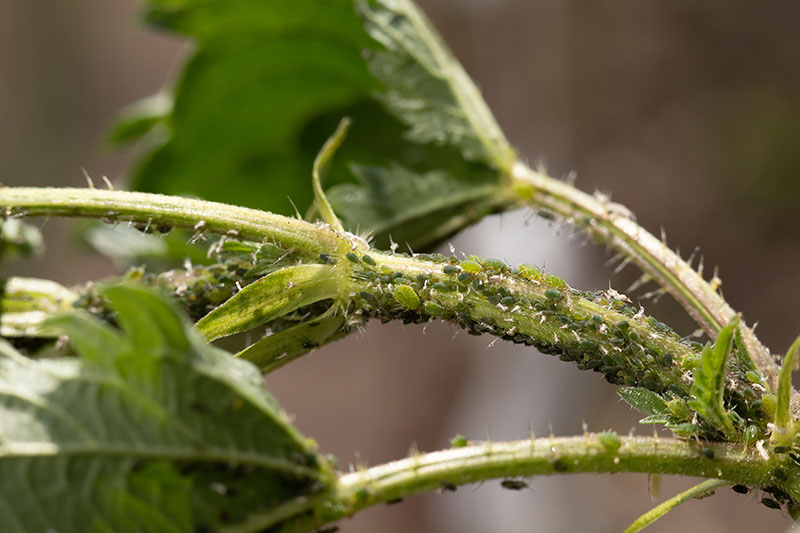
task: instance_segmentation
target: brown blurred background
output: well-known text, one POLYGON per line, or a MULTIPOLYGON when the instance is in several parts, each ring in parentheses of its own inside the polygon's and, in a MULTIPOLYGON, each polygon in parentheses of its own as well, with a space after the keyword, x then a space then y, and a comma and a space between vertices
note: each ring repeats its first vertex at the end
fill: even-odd
MULTIPOLYGON (((719 264, 724 294, 777 354, 798 334, 800 234, 796 225, 800 184, 800 5, 795 0, 758 2, 487 0, 428 0, 420 2, 481 88, 509 138, 529 161, 544 161, 553 176, 576 170, 580 189, 606 191, 635 212, 640 223, 656 234, 663 225, 671 244, 687 253, 700 245, 708 273, 719 264)), ((412 445, 425 452, 444 447, 456 432, 473 439, 526 438, 531 427, 538 435, 579 433, 585 420, 590 430, 614 429, 627 434, 638 417, 616 399, 615 391, 598 377, 532 351, 458 333, 447 325, 411 326, 373 324, 363 332, 313 354, 269 377, 269 386, 303 431, 343 463, 371 465, 405 456, 412 445)), ((132 154, 110 152, 104 144, 104 134, 121 106, 153 93, 168 81, 189 48, 178 40, 149 31, 136 24, 139 2, 8 0, 0 1, 0 180, 4 185, 84 186, 81 167, 122 184, 132 154)), ((653 504, 645 475, 536 478, 529 491, 509 492, 489 483, 452 494, 415 497, 400 505, 377 507, 341 524, 343 532, 619 531, 653 504)), ((582 247, 567 228, 552 228, 523 212, 490 218, 452 241, 457 250, 547 266, 578 288, 626 288, 636 276, 633 267, 613 277, 601 249, 582 247)), ((741 497, 724 488, 715 498, 688 504, 652 527, 651 531, 785 531, 789 519, 758 504, 756 496, 741 497)), ((111 262, 77 249, 70 224, 50 220, 44 227, 49 251, 43 258, 4 265, 4 275, 23 274, 77 283, 113 273, 111 262)), ((646 309, 687 335, 695 329, 675 303, 665 298, 657 305, 643 301, 646 309)), ((689 485, 689 479, 664 478, 661 499, 689 485)))

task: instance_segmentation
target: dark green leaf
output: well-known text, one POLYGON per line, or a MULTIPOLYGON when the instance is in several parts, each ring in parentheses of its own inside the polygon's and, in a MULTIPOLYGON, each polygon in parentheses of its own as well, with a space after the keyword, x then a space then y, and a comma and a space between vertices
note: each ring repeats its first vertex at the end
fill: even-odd
POLYGON ((670 412, 666 402, 662 397, 647 389, 632 387, 622 387, 617 390, 618 395, 627 403, 634 408, 649 415, 668 416, 670 412))
POLYGON ((318 457, 309 443, 294 430, 263 387, 261 375, 253 365, 206 345, 169 304, 142 288, 116 287, 106 292, 125 330, 117 331, 80 311, 63 318, 53 325, 69 335, 80 358, 36 360, 26 359, 5 343, 0 344, 0 388, 4 397, 0 409, 0 524, 9 532, 159 531, 172 532, 214 531, 243 522, 265 508, 323 489, 335 479, 326 464, 318 457))
POLYGON ((332 188, 328 197, 348 230, 374 235, 377 246, 387 246, 390 236, 417 249, 432 245, 492 211, 507 207, 515 198, 506 191, 513 154, 471 81, 439 40, 419 10, 409 2, 362 4, 363 21, 350 0, 240 0, 149 0, 147 20, 159 27, 194 37, 197 50, 184 69, 174 94, 175 106, 163 122, 167 138, 148 154, 135 173, 135 188, 173 194, 190 194, 290 215, 295 213, 288 195, 303 213, 312 201, 311 173, 314 156, 342 116, 352 117, 353 124, 327 180, 332 188), (408 193, 395 200, 385 195, 387 182, 408 193), (352 168, 383 174, 382 178, 353 177, 352 168), (403 34, 394 35, 391 22, 396 18, 403 34), (369 56, 371 69, 381 81, 372 76, 363 56, 369 56), (403 67, 404 73, 392 72, 393 65, 403 67), (420 104, 419 110, 408 107, 412 101, 420 104), (370 39, 364 24, 378 40, 370 39), (424 195, 434 189, 437 198, 424 195), (378 207, 368 203, 378 198, 378 207))

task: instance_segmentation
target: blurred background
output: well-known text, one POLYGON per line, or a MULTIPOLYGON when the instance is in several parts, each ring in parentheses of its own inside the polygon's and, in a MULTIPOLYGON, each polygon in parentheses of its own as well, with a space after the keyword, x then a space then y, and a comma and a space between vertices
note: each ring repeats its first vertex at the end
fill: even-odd
MULTIPOLYGON (((793 1, 740 2, 495 0, 419 0, 482 91, 510 140, 531 163, 542 162, 555 177, 576 171, 578 188, 604 191, 633 210, 642 226, 657 234, 663 226, 670 244, 687 254, 699 246, 709 273, 718 264, 724 295, 776 353, 782 353, 798 333, 800 238, 797 222, 800 183, 800 4, 793 1)), ((457 432, 475 440, 527 438, 530 430, 541 436, 579 434, 585 421, 589 430, 632 431, 638 418, 601 378, 528 349, 461 334, 450 326, 434 323, 426 327, 370 324, 364 332, 324 348, 269 376, 269 388, 303 431, 344 465, 371 465, 405 456, 412 446, 425 452, 443 448, 457 432)), ((5 0, 0 3, 0 180, 4 185, 85 186, 81 166, 97 179, 104 174, 121 185, 135 153, 110 150, 104 139, 118 109, 169 84, 190 47, 179 39, 147 30, 137 23, 140 2, 5 0)), ((494 483, 407 499, 403 504, 370 509, 341 524, 342 532, 620 531, 649 507, 691 484, 691 479, 663 478, 660 495, 651 493, 646 475, 581 476, 530 479, 531 490, 510 493, 494 483)), ((633 267, 613 276, 605 250, 583 246, 567 227, 552 226, 524 212, 490 217, 452 240, 456 250, 543 266, 581 289, 627 288, 637 275, 633 267)), ((651 531, 786 531, 790 519, 758 504, 759 496, 739 496, 724 488, 712 499, 686 504, 652 527, 651 531)), ((41 258, 3 264, 3 275, 40 276, 72 285, 115 273, 112 263, 79 247, 71 223, 42 221, 49 251, 41 258)), ((695 327, 667 296, 657 304, 642 302, 648 311, 688 336, 695 327)), ((640 426, 634 431, 649 435, 651 428, 640 426)))

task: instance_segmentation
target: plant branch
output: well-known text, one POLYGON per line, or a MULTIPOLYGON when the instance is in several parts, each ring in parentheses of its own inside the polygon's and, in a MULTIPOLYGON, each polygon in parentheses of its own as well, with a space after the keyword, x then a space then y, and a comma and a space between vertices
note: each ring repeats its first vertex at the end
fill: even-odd
MULTIPOLYGON (((677 300, 710 337, 715 338, 719 331, 737 315, 710 283, 664 243, 637 224, 628 210, 619 204, 587 194, 569 185, 532 170, 520 162, 513 169, 513 178, 520 197, 525 201, 558 214, 575 225, 583 228, 593 237, 612 246, 638 265, 644 273, 656 281, 677 300)), ((756 337, 752 329, 745 326, 743 321, 740 330, 747 350, 765 378, 772 391, 776 391, 779 368, 769 351, 756 337)))
POLYGON ((296 499, 259 516, 238 531, 255 531, 282 523, 282 531, 307 531, 350 515, 366 507, 396 500, 418 493, 499 478, 555 474, 636 472, 655 474, 676 474, 702 477, 753 486, 765 486, 774 482, 795 498, 800 494, 799 483, 774 480, 774 460, 765 460, 752 449, 737 445, 724 444, 709 446, 671 439, 632 437, 618 437, 614 444, 596 434, 588 434, 580 437, 544 438, 507 442, 488 442, 423 454, 415 454, 407 458, 340 476, 337 486, 329 493, 313 498, 296 499), (701 454, 702 449, 709 456, 713 451, 713 460, 701 454))
POLYGON ((356 244, 366 247, 362 240, 344 233, 337 233, 324 224, 314 224, 262 211, 219 203, 157 194, 105 190, 89 188, 17 188, 5 187, 0 189, 0 210, 6 217, 31 216, 54 216, 96 218, 112 221, 128 221, 152 227, 165 226, 192 229, 198 233, 209 232, 259 242, 271 241, 288 248, 303 252, 310 257, 332 249, 351 248, 356 244))

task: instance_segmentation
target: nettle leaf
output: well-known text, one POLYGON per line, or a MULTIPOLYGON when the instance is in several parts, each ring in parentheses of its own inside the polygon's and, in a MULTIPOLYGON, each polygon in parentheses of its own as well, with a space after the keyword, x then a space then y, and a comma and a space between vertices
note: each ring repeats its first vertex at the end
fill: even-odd
POLYGON ((203 317, 197 324, 197 328, 210 340, 249 330, 301 307, 322 300, 334 298, 339 294, 338 280, 335 266, 310 264, 287 267, 269 274, 245 287, 235 295, 203 317))
POLYGON ((414 248, 441 241, 459 230, 498 209, 496 199, 504 193, 493 173, 476 168, 471 172, 457 177, 446 171, 415 172, 392 161, 387 167, 368 166, 355 164, 350 167, 359 180, 359 184, 342 184, 331 189, 328 198, 346 226, 361 231, 365 230, 378 236, 384 245, 389 235, 396 242, 405 243, 414 248))
POLYGON ((417 249, 429 247, 488 213, 502 209, 516 201, 508 190, 513 153, 474 85, 412 2, 377 2, 360 4, 358 14, 353 0, 240 0, 149 0, 146 19, 154 26, 195 38, 196 48, 174 90, 173 107, 145 105, 126 113, 118 138, 128 139, 156 124, 159 135, 150 136, 151 145, 134 174, 135 189, 172 194, 187 194, 292 215, 296 211, 287 197, 304 213, 313 200, 311 174, 314 157, 342 117, 351 117, 352 125, 327 178, 329 200, 347 230, 373 235, 377 246, 386 247, 392 239, 417 249), (386 194, 388 184, 404 193, 396 197, 386 194))
POLYGON ((740 320, 737 315, 729 324, 720 331, 714 345, 707 343, 702 351, 700 364, 693 372, 694 381, 691 389, 692 399, 687 403, 690 407, 715 428, 723 432, 728 436, 732 436, 735 430, 723 404, 723 397, 725 389, 727 364, 733 343, 734 336, 740 320))
POLYGON ((372 72, 387 88, 379 97, 391 111, 410 127, 406 134, 409 138, 425 143, 448 144, 459 148, 465 157, 485 163, 507 173, 515 159, 515 154, 471 79, 450 52, 423 13, 409 0, 357 0, 357 7, 365 22, 365 27, 371 36, 386 49, 373 52, 369 57, 369 65, 372 72))
POLYGON ((634 387, 622 387, 617 390, 618 395, 627 403, 632 407, 646 414, 653 416, 666 416, 670 415, 670 411, 666 401, 659 395, 647 389, 634 387))
POLYGON ((22 356, 6 343, 0 343, 0 442, 0 522, 8 532, 159 531, 171 532, 214 531, 252 519, 254 515, 287 500, 323 490, 335 480, 328 466, 293 427, 264 388, 261 374, 254 366, 206 344, 170 304, 143 288, 116 286, 104 292, 116 312, 121 332, 80 311, 51 322, 50 327, 67 334, 79 358, 31 360, 22 356))

